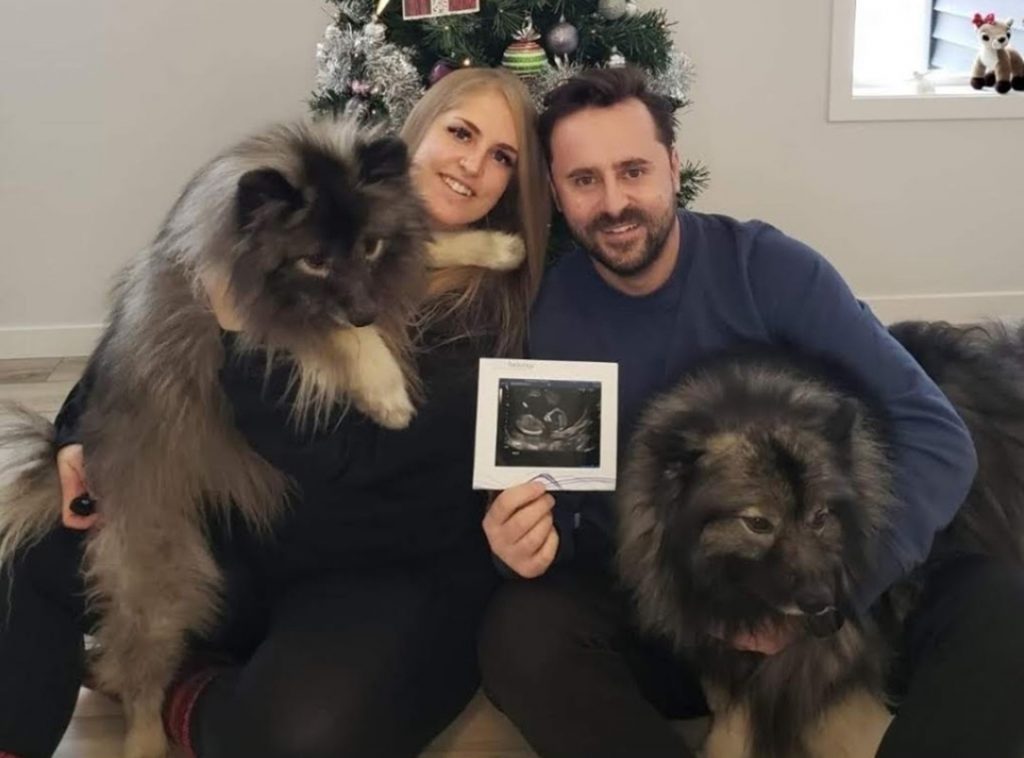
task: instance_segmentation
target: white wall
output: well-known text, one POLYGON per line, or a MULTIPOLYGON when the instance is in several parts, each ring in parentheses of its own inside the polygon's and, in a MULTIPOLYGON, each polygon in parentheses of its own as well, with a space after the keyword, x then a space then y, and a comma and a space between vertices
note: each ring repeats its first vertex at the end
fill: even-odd
POLYGON ((668 7, 678 45, 694 59, 697 69, 693 108, 681 119, 680 142, 683 155, 706 162, 712 173, 712 187, 698 200, 697 209, 766 219, 824 253, 885 321, 908 317, 966 319, 990 316, 1024 318, 1024 120, 828 123, 827 118, 832 1, 828 0, 790 0, 786 2, 641 0, 642 8, 668 7))
MULTIPOLYGON (((329 19, 316 0, 90 0, 0 0, 0 357, 86 353, 105 314, 105 295, 112 273, 149 239, 188 176, 219 148, 266 122, 301 115, 313 81, 315 45, 329 19)), ((712 171, 712 188, 699 200, 699 209, 767 219, 822 251, 885 319, 912 316, 967 318, 983 315, 1024 316, 1024 262, 1020 261, 1024 191, 1007 177, 1024 175, 1024 121, 923 122, 831 124, 826 121, 831 2, 822 0, 769 3, 750 0, 641 1, 645 7, 668 6, 678 41, 699 66, 694 107, 681 123, 683 153, 705 161, 712 171)))
POLYGON ((91 0, 0 0, 0 357, 87 353, 106 312, 106 293, 113 273, 150 238, 190 175, 221 148, 263 124, 304 114, 315 71, 315 46, 330 19, 318 0, 91 0))

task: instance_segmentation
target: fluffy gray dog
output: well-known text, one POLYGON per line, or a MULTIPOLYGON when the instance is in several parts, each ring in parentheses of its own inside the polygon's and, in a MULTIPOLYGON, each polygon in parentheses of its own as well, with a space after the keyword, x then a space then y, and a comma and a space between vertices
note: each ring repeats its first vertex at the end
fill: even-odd
MULTIPOLYGON (((875 540, 892 504, 884 420, 834 371, 766 348, 721 357, 700 367, 647 409, 632 443, 620 488, 620 572, 635 598, 640 621, 649 630, 668 639, 700 669, 716 720, 706 747, 707 757, 795 758, 873 755, 891 717, 884 705, 883 678, 891 640, 874 621, 849 614, 851 592, 867 571, 875 540), (736 650, 724 641, 738 633, 756 631, 766 622, 800 620, 807 633, 772 657, 736 650)), ((922 575, 952 553, 985 553, 1015 565, 1024 565, 1024 328, 1016 332, 997 325, 962 329, 947 324, 905 323, 891 330, 947 394, 973 434, 980 467, 964 508, 936 541, 922 575)), ((897 622, 912 608, 920 576, 894 589, 889 598, 897 622)))
MULTIPOLYGON (((160 715, 163 692, 182 659, 186 631, 204 631, 217 617, 221 575, 207 548, 203 527, 209 518, 236 507, 251 526, 265 534, 285 504, 288 486, 280 475, 250 449, 234 427, 216 375, 224 357, 218 324, 207 300, 205 284, 222 282, 240 320, 240 344, 287 358, 293 363, 294 420, 315 425, 347 401, 384 426, 402 428, 412 419, 416 383, 407 326, 423 294, 427 264, 474 263, 492 268, 515 268, 525 253, 517 236, 468 232, 431 242, 424 209, 411 184, 407 149, 402 141, 344 123, 280 127, 243 141, 208 164, 190 181, 150 246, 124 271, 116 288, 110 323, 88 364, 89 396, 80 424, 90 488, 100 503, 101 520, 88 534, 84 570, 91 605, 101 620, 96 632, 99 654, 92 666, 99 686, 122 696, 128 725, 125 751, 128 758, 157 758, 167 753, 160 715)), ((11 410, 0 432, 0 570, 10 569, 14 556, 60 523, 60 495, 52 426, 42 418, 11 410)))

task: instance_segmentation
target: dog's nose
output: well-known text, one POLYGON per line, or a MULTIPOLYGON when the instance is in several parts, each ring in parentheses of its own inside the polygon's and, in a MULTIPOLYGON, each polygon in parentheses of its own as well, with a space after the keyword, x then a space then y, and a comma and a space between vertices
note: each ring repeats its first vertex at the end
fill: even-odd
POLYGON ((351 324, 356 327, 361 327, 370 325, 376 320, 377 314, 377 310, 375 306, 369 304, 358 308, 350 308, 347 313, 348 319, 351 324))

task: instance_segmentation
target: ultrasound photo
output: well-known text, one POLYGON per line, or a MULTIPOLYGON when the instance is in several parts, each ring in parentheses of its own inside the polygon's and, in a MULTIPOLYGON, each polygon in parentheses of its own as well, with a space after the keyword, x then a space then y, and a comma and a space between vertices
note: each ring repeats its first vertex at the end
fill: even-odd
POLYGON ((600 466, 600 440, 601 383, 591 381, 500 379, 499 383, 496 466, 595 468, 600 466))

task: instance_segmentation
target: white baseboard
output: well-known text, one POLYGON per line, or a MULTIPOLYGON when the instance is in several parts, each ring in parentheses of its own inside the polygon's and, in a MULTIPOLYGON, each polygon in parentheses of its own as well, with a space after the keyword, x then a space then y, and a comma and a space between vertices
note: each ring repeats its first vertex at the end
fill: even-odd
POLYGON ((102 333, 104 325, 100 324, 39 327, 0 327, 0 359, 87 356, 92 352, 102 333))
POLYGON ((982 320, 999 319, 1018 321, 1024 320, 1024 291, 1006 291, 1002 292, 977 292, 945 294, 865 296, 861 298, 868 304, 883 323, 892 323, 904 320, 941 320, 957 323, 968 323, 982 320))
MULTIPOLYGON (((990 319, 1024 320, 1024 291, 944 294, 862 296, 883 323, 891 323, 907 319, 943 320, 959 323, 990 319)), ((103 324, 92 325, 39 327, 0 327, 0 359, 81 356, 90 354, 102 333, 103 324)))

